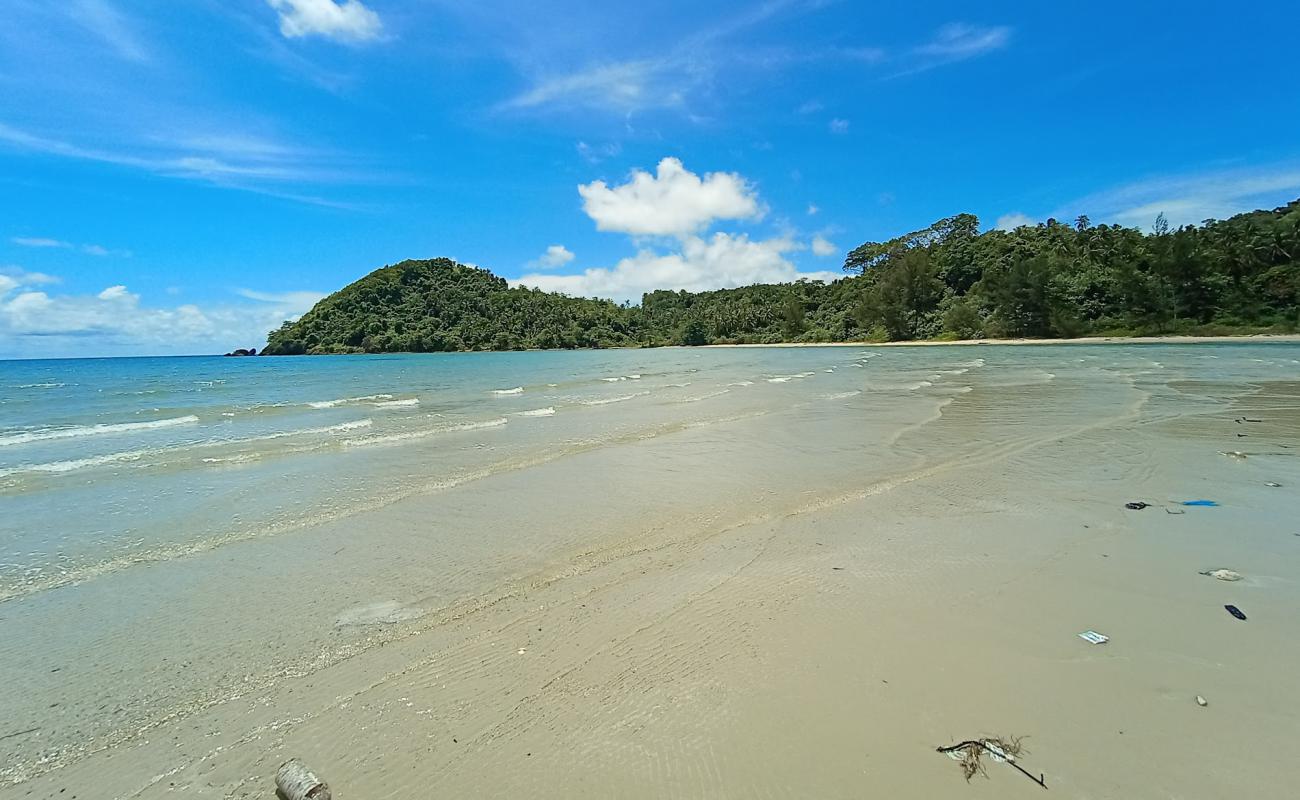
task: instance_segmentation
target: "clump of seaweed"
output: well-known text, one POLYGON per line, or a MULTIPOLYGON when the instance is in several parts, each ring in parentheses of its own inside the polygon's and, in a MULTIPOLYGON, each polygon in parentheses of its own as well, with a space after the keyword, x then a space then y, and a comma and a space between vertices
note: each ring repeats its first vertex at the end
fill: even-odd
POLYGON ((1023 746, 1024 737, 1009 736, 1007 737, 983 737, 979 739, 963 741, 953 745, 937 748, 937 751, 957 760, 965 778, 968 782, 977 774, 988 777, 984 759, 986 755, 997 761, 1009 764, 1041 786, 1047 789, 1043 775, 1034 776, 1018 764, 1016 760, 1026 752, 1023 746))

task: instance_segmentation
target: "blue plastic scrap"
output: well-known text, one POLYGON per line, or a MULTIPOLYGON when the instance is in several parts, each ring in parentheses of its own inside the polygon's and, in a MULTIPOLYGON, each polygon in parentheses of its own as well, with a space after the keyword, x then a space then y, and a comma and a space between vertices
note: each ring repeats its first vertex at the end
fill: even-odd
POLYGON ((1181 505, 1186 506, 1213 507, 1218 507, 1219 505, 1218 501, 1208 500, 1191 500, 1182 502, 1181 505))

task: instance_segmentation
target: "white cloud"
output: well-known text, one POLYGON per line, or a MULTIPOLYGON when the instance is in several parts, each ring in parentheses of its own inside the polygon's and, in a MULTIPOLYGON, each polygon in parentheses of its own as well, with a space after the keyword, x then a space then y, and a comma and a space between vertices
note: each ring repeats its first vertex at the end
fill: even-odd
POLYGON ((802 115, 811 114, 823 109, 824 105, 820 101, 814 100, 809 100, 798 107, 797 112, 802 115))
POLYGON ((530 267, 541 269, 552 269, 561 267, 574 260, 575 254, 559 243, 547 247, 545 253, 537 259, 529 263, 530 267))
POLYGON ((579 296, 590 296, 637 302, 645 292, 660 289, 699 291, 764 283, 790 282, 803 278, 815 280, 833 280, 843 276, 833 272, 800 273, 784 254, 798 248, 788 237, 753 242, 746 235, 717 232, 707 239, 694 235, 683 238, 678 251, 663 253, 644 248, 634 256, 622 259, 612 268, 589 269, 577 275, 532 274, 519 277, 516 284, 579 296))
POLYGON ((106 248, 100 245, 92 244, 82 245, 82 251, 87 254, 97 256, 106 256, 110 255, 110 251, 106 248))
POLYGON ((811 249, 814 254, 819 257, 828 257, 838 253, 838 247, 823 236, 821 235, 815 235, 811 244, 811 249))
POLYGON ((996 224, 996 229, 1004 231, 1011 231, 1022 226, 1032 226, 1036 224, 1034 219, 1020 212, 1012 212, 998 217, 996 224))
POLYGON ((94 337, 95 347, 103 352, 126 354, 223 352, 234 347, 260 346, 267 333, 287 319, 295 319, 321 297, 320 293, 300 291, 272 293, 241 289, 236 293, 255 302, 221 303, 203 307, 190 303, 169 307, 144 305, 140 296, 121 285, 110 286, 96 295, 51 294, 30 290, 12 293, 20 284, 33 282, 34 273, 26 273, 19 279, 11 272, 0 275, 0 356, 66 356, 84 353, 86 337, 94 337))
POLYGON ((38 285, 59 283, 61 279, 56 276, 49 275, 44 273, 28 271, 16 266, 7 266, 0 268, 0 277, 6 278, 10 288, 26 285, 38 285))
POLYGON ((134 295, 128 292, 124 285, 115 285, 106 288, 97 295, 98 299, 107 301, 126 300, 133 302, 138 301, 138 295, 134 295))
POLYGON ((849 131, 850 125, 850 121, 840 118, 836 118, 831 120, 828 127, 831 133, 838 134, 845 134, 849 131))
POLYGON ((602 180, 578 186, 584 210, 596 223, 599 230, 620 232, 635 235, 664 235, 682 237, 698 232, 719 219, 743 220, 761 218, 764 212, 759 203, 754 188, 738 174, 717 172, 700 176, 686 169, 680 160, 670 157, 659 161, 656 175, 635 169, 626 183, 611 188, 602 180))
POLYGON ((268 4, 278 13, 281 33, 289 39, 315 35, 344 42, 360 42, 377 39, 383 30, 379 15, 358 0, 345 0, 341 3, 331 0, 267 0, 268 4))
POLYGON ((807 214, 810 216, 814 216, 819 213, 820 209, 817 205, 810 203, 807 207, 807 214))
POLYGON ((15 244, 26 247, 35 248, 70 248, 74 245, 68 242, 51 238, 37 237, 12 237, 10 241, 15 244))

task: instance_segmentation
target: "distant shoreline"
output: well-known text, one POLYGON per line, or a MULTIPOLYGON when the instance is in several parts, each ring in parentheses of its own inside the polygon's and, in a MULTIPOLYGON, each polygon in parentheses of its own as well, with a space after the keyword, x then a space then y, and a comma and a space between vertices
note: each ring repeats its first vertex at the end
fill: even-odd
POLYGON ((1117 344, 1201 344, 1247 342, 1256 343, 1300 343, 1300 334, 1251 334, 1247 335, 1193 336, 1187 335, 1161 336, 1049 338, 1035 339, 1020 338, 1008 339, 979 339, 946 341, 920 340, 885 342, 842 342, 800 343, 796 342, 761 344, 720 344, 700 345, 701 348, 786 348, 809 347, 907 347, 1005 345, 1117 344))

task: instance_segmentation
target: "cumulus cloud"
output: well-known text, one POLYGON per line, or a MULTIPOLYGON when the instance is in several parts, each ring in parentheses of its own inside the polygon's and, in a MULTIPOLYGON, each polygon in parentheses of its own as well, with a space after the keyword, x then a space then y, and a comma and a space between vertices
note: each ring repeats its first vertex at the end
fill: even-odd
POLYGON ((838 253, 838 247, 823 236, 819 235, 813 237, 811 245, 811 249, 814 254, 819 257, 827 257, 832 256, 838 253))
POLYGON ((541 269, 552 269, 561 267, 574 260, 575 254, 559 243, 547 247, 544 254, 530 263, 529 266, 541 269))
POLYGON ((660 252, 645 248, 633 256, 620 260, 614 267, 590 269, 576 275, 530 274, 517 279, 520 285, 577 296, 587 296, 637 302, 645 292, 660 289, 699 291, 764 283, 791 282, 802 278, 816 280, 833 280, 843 276, 832 272, 800 273, 784 255, 798 247, 790 238, 753 241, 747 235, 718 232, 709 237, 687 236, 680 241, 680 249, 674 252, 660 252))
POLYGON ((268 4, 278 13, 281 33, 287 38, 297 38, 315 35, 344 42, 361 42, 377 39, 382 33, 382 23, 378 15, 359 0, 344 0, 340 3, 335 0, 267 0, 268 4))
POLYGON ((134 301, 138 300, 138 296, 130 294, 124 285, 115 285, 106 288, 97 295, 98 299, 108 301, 113 301, 126 299, 134 301))
POLYGON ((595 221, 599 230, 620 232, 635 235, 657 235, 686 237, 699 232, 717 220, 760 219, 764 212, 758 201, 755 189, 739 174, 718 172, 700 176, 686 169, 680 160, 669 157, 660 161, 655 175, 635 169, 626 183, 613 187, 600 180, 578 187, 585 213, 595 221))
POLYGON ((997 230, 1010 231, 1023 226, 1032 226, 1036 224, 1034 219, 1020 212, 1012 212, 998 217, 996 224, 997 230))
POLYGON ((86 337, 94 337, 96 347, 107 352, 125 354, 221 352, 237 346, 261 345, 267 333, 287 319, 296 318, 322 295, 312 292, 271 293, 242 290, 238 294, 253 302, 225 302, 203 307, 191 303, 168 307, 148 306, 124 285, 112 285, 94 295, 52 294, 31 288, 34 284, 54 282, 53 278, 36 273, 0 272, 0 356, 64 356, 84 353, 86 337))
POLYGON ((849 130, 850 126, 850 122, 844 119, 836 118, 831 120, 828 126, 831 133, 838 134, 846 134, 849 130))

